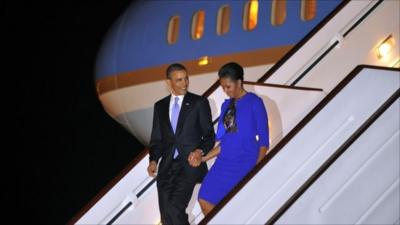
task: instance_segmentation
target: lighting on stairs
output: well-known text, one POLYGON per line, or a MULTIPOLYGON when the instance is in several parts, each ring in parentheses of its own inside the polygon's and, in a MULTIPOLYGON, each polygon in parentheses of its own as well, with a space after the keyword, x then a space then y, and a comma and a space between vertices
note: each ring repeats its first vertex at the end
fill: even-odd
POLYGON ((388 57, 391 53, 395 45, 395 41, 392 35, 389 35, 385 40, 380 43, 376 49, 378 59, 383 60, 388 57))

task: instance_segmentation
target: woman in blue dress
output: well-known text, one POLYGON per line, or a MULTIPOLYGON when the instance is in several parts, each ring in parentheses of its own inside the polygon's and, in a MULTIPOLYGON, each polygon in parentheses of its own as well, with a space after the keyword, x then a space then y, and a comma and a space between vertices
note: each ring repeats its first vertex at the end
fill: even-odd
POLYGON ((265 155, 268 152, 269 144, 268 119, 266 109, 261 98, 250 92, 246 92, 243 88, 243 68, 238 64, 233 62, 225 65, 218 72, 220 84, 224 91, 230 98, 226 100, 221 107, 221 112, 218 124, 216 139, 216 146, 207 155, 203 156, 202 161, 204 162, 216 156, 218 157, 215 162, 204 179, 200 189, 198 199, 204 215, 207 215, 233 188, 265 155))

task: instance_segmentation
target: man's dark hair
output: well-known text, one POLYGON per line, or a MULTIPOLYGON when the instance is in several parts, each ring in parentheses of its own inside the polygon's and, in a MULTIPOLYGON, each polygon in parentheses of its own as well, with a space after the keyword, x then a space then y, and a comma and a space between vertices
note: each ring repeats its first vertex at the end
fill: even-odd
POLYGON ((235 81, 239 80, 243 81, 243 76, 244 74, 242 66, 241 67, 238 63, 232 62, 230 62, 221 67, 218 73, 219 78, 223 78, 227 77, 235 81))
POLYGON ((187 72, 187 70, 184 65, 177 63, 173 63, 175 64, 172 64, 168 67, 166 71, 166 75, 167 79, 170 79, 171 77, 171 73, 175 71, 182 71, 182 70, 186 72, 187 72))

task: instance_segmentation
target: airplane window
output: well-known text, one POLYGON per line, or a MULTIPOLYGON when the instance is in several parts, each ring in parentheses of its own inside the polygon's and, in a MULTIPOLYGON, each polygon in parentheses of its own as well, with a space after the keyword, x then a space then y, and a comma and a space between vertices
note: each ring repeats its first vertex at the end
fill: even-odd
POLYGON ((229 6, 227 5, 223 5, 225 6, 221 6, 218 12, 217 21, 217 33, 218 35, 222 35, 226 34, 229 30, 230 26, 230 14, 231 10, 229 6))
POLYGON ((192 39, 196 40, 201 39, 204 33, 205 14, 204 10, 198 10, 194 15, 192 19, 192 26, 191 33, 192 39))
POLYGON ((271 24, 274 26, 278 26, 284 23, 286 18, 286 0, 272 0, 271 19, 271 24))
POLYGON ((244 8, 243 17, 243 29, 248 31, 252 30, 257 26, 258 12, 258 0, 251 0, 247 2, 244 8))
POLYGON ((301 5, 301 19, 304 21, 309 21, 315 18, 316 14, 316 8, 317 4, 316 0, 302 0, 301 5))
POLYGON ((244 9, 243 28, 248 31, 252 30, 256 27, 257 23, 258 15, 258 0, 249 0, 245 5, 244 9))
POLYGON ((172 44, 176 43, 178 39, 179 31, 180 20, 179 16, 173 16, 169 21, 167 34, 167 38, 168 44, 172 45, 172 44))

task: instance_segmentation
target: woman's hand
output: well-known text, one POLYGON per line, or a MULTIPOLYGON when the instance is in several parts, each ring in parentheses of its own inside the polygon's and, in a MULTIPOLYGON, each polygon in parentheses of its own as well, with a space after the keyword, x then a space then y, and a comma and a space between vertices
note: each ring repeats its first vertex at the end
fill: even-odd
POLYGON ((193 151, 189 154, 188 160, 189 164, 193 167, 197 167, 201 164, 202 160, 203 151, 201 149, 197 149, 193 151))

